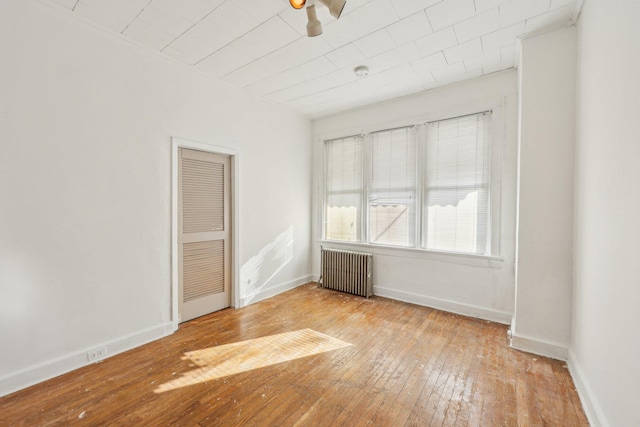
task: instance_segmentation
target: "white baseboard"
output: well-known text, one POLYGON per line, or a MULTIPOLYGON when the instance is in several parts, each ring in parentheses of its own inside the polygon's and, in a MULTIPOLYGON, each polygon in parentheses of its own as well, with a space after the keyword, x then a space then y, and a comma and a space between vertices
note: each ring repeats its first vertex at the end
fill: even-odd
POLYGON ((568 353, 568 359, 567 364, 587 418, 592 427, 606 427, 610 426, 606 419, 602 410, 588 381, 576 359, 574 352, 570 349, 568 353))
POLYGON ((568 348, 559 343, 542 340, 511 331, 511 335, 510 346, 515 349, 555 359, 559 360, 566 361, 568 356, 568 348))
POLYGON ((241 307, 261 301, 292 289, 311 281, 313 275, 309 274, 280 284, 257 291, 248 296, 240 298, 241 307))
POLYGON ((54 360, 30 367, 15 373, 0 378, 0 396, 6 395, 82 367, 145 344, 163 337, 171 333, 172 329, 171 321, 117 339, 110 342, 99 344, 72 354, 58 358, 54 360), (87 352, 103 347, 106 348, 106 356, 92 361, 87 360, 87 352))
MULTIPOLYGON (((0 397, 9 394, 101 360, 145 344, 171 334, 177 330, 173 322, 167 322, 106 343, 102 343, 66 356, 60 357, 54 360, 33 366, 0 378, 0 397), (106 357, 90 361, 86 360, 88 352, 102 347, 106 348, 106 357)), ((305 276, 264 289, 248 297, 241 300, 243 306, 266 299, 311 281, 311 274, 305 276)))
POLYGON ((374 285, 373 290, 374 295, 385 297, 397 300, 433 308, 466 316, 488 320, 503 324, 510 324, 512 319, 512 313, 486 308, 458 302, 401 291, 374 285))

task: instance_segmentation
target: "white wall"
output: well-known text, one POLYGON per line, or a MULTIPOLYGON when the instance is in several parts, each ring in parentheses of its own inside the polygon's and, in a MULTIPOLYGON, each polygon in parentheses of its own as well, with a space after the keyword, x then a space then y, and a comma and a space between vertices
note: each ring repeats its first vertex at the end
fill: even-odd
POLYGON ((0 395, 87 363, 85 351, 105 344, 110 354, 170 333, 171 271, 171 136, 225 146, 238 151, 240 160, 239 205, 239 269, 252 280, 240 276, 242 300, 250 302, 290 288, 310 278, 310 122, 302 116, 264 104, 201 74, 34 0, 2 2, 0 6, 0 126, 2 130, 0 169, 0 395))
POLYGON ((515 311, 512 326, 512 347, 566 360, 571 334, 573 211, 573 166, 575 139, 575 111, 576 35, 574 26, 522 40, 519 72, 520 104, 517 260, 515 311))
POLYGON ((640 342, 637 335, 640 322, 640 186, 640 139, 637 126, 640 115, 640 25, 640 2, 633 0, 586 0, 578 25, 578 94, 574 260, 575 264, 573 337, 569 363, 593 426, 640 426, 640 413, 637 406, 640 401, 640 342))
POLYGON ((506 323, 510 322, 513 309, 514 287, 516 148, 517 124, 517 80, 515 71, 508 71, 433 90, 417 95, 379 104, 313 121, 314 148, 313 249, 313 271, 315 279, 319 276, 320 266, 321 225, 319 215, 321 211, 320 176, 322 172, 322 140, 398 126, 422 123, 428 120, 441 119, 495 108, 495 116, 499 118, 493 131, 498 136, 503 162, 495 166, 502 168, 501 214, 499 259, 492 259, 441 254, 368 246, 340 245, 334 242, 325 246, 368 250, 374 253, 373 281, 375 294, 506 323))

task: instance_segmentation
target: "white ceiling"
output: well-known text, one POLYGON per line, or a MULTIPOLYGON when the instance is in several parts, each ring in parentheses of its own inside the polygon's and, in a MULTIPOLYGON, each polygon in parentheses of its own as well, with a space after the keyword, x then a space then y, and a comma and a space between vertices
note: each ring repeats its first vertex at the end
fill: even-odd
POLYGON ((122 35, 154 51, 158 51, 245 90, 272 103, 281 105, 314 118, 379 101, 398 97, 513 67, 517 61, 516 38, 571 23, 581 2, 576 0, 348 0, 340 20, 333 19, 324 6, 317 4, 316 9, 324 30, 322 35, 312 38, 306 36, 306 12, 289 7, 288 0, 50 0, 76 15, 122 35), (352 70, 360 64, 370 68, 370 76, 358 78, 352 70))

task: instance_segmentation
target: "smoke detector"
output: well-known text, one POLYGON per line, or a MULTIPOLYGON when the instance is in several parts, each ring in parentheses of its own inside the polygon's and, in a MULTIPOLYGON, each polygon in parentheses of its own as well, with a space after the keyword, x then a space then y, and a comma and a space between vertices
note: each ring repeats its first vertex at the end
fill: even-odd
POLYGON ((367 66, 359 66, 354 69, 354 73, 359 77, 364 77, 368 75, 369 74, 369 70, 367 66))

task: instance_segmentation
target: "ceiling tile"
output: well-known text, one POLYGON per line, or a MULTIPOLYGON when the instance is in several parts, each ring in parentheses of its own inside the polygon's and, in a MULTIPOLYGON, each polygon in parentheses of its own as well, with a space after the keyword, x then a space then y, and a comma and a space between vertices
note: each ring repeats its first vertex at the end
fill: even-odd
POLYGON ((224 0, 220 0, 216 2, 209 2, 205 0, 153 0, 153 3, 159 3, 165 6, 177 14, 193 23, 199 22, 201 20, 224 2, 224 0))
POLYGON ((191 57, 185 53, 181 51, 170 46, 166 46, 162 51, 162 53, 163 53, 170 57, 179 61, 187 64, 191 64, 191 57))
POLYGON ((369 58, 389 50, 397 46, 385 28, 368 35, 354 42, 355 45, 365 57, 369 58))
POLYGON ((247 89, 251 92, 260 96, 263 96, 319 77, 327 75, 336 70, 336 66, 323 56, 314 60, 302 65, 284 72, 276 74, 269 78, 260 81, 248 86, 247 89))
POLYGON ((424 11, 420 11, 388 26, 387 30, 396 43, 399 45, 418 39, 429 34, 434 33, 424 11))
POLYGON ((427 56, 450 47, 457 45, 457 40, 454 31, 452 27, 448 27, 429 35, 415 41, 416 45, 423 56, 427 56))
POLYGON ((342 86, 351 83, 360 79, 360 77, 356 75, 352 68, 348 67, 348 68, 339 69, 327 76, 332 79, 332 81, 336 82, 336 86, 342 86))
POLYGON ((514 24, 539 15, 548 11, 550 2, 549 0, 514 0, 499 6, 501 26, 504 27, 514 24))
POLYGON ((283 47, 300 38, 300 35, 286 23, 276 14, 270 19, 237 39, 230 44, 242 51, 253 60, 257 59, 271 52, 283 47))
POLYGON ((303 82, 327 75, 336 70, 336 66, 322 55, 321 57, 281 73, 279 73, 248 86, 247 89, 256 94, 265 95, 299 84, 303 82))
POLYGON ((455 76, 460 75, 466 73, 466 69, 464 63, 460 62, 455 64, 433 70, 432 74, 437 81, 447 80, 455 76))
POLYGON ((341 86, 318 92, 308 96, 298 98, 287 103, 286 105, 290 108, 297 110, 311 106, 315 106, 315 108, 321 108, 321 104, 347 96, 357 94, 358 86, 354 83, 350 84, 341 86))
POLYGON ((264 79, 267 76, 273 76, 282 71, 282 67, 278 64, 270 60, 269 57, 263 57, 244 66, 224 76, 222 79, 227 82, 238 87, 245 87, 264 79))
POLYGON ((242 50, 237 48, 230 44, 217 51, 204 59, 197 64, 197 68, 203 71, 211 74, 217 77, 221 77, 238 69, 252 61, 252 57, 250 56, 242 50))
POLYGON ((443 0, 391 0, 391 3, 400 18, 404 18, 417 12, 422 11, 428 7, 438 3, 443 0))
POLYGON ((499 12, 497 8, 494 8, 454 25, 454 29, 457 37, 460 42, 464 42, 492 32, 500 29, 500 25, 499 12))
POLYGON ((191 59, 190 63, 196 63, 257 26, 258 22, 232 3, 226 2, 208 15, 180 37, 175 40, 170 46, 187 54, 191 59))
POLYGON ((313 59, 323 56, 332 50, 331 48, 322 37, 303 37, 269 54, 267 57, 271 61, 278 64, 282 71, 301 65, 313 59))
POLYGON ((179 36, 191 27, 194 23, 180 15, 168 7, 159 2, 151 2, 140 14, 136 20, 137 21, 143 21, 159 30, 171 35, 175 38, 179 36))
POLYGON ((78 0, 51 0, 55 3, 67 9, 72 10, 75 6, 78 0))
POLYGON ((384 90, 384 87, 395 83, 392 73, 387 72, 383 72, 378 74, 372 75, 357 81, 357 85, 366 92, 374 92, 384 90))
POLYGON ((270 19, 275 15, 287 9, 294 9, 285 2, 281 0, 230 0, 259 22, 264 22, 270 19))
POLYGON ((418 75, 431 75, 431 71, 445 67, 448 65, 443 53, 440 52, 413 62, 412 61, 411 65, 418 75))
POLYGON ((331 89, 339 86, 338 82, 333 79, 331 75, 327 75, 286 88, 266 95, 265 98, 276 103, 282 103, 292 101, 304 97, 312 95, 316 93, 331 89))
POLYGON ((223 78, 231 84, 243 87, 250 85, 271 77, 278 73, 282 73, 320 57, 331 50, 329 46, 324 42, 322 38, 317 37, 311 38, 303 37, 288 45, 268 55, 258 59, 236 70, 223 78))
POLYGON ((371 0, 348 0, 345 5, 343 12, 343 15, 348 14, 359 8, 363 6, 371 0))
POLYGON ((426 9, 426 11, 433 29, 436 31, 454 24, 474 16, 476 12, 475 7, 474 0, 443 0, 443 1, 426 9))
POLYGON ((525 22, 521 22, 519 23, 483 36, 482 38, 483 47, 485 51, 492 51, 508 45, 513 44, 516 38, 524 33, 525 22))
POLYGON ((144 8, 148 4, 149 0, 133 0, 129 1, 123 0, 114 0, 107 2, 100 0, 81 0, 75 7, 74 12, 104 27, 116 32, 121 33, 138 15, 144 8))
POLYGON ((354 23, 349 15, 343 16, 338 20, 335 20, 327 25, 323 25, 323 33, 320 37, 328 43, 332 48, 336 49, 352 42, 360 38, 364 35, 354 23))
MULTIPOLYGON (((368 84, 363 84, 360 80, 347 85, 337 88, 341 90, 332 93, 330 98, 328 98, 333 104, 337 104, 345 106, 348 108, 353 108, 359 105, 371 103, 371 98, 375 96, 375 94, 381 91, 385 84, 384 82, 379 81, 377 85, 373 82, 368 84)), ((386 84, 390 84, 387 81, 386 84)))
POLYGON ((409 63, 423 57, 422 53, 418 49, 415 43, 410 42, 399 47, 388 51, 367 60, 365 63, 370 68, 372 73, 398 67, 409 63))
POLYGON ((512 0, 475 0, 476 9, 478 13, 480 13, 497 7, 510 1, 512 0))
POLYGON ((149 4, 150 0, 79 0, 78 5, 82 4, 89 7, 107 9, 111 9, 112 12, 119 11, 120 13, 129 14, 134 13, 143 9, 149 4))
POLYGON ((449 84, 469 79, 477 77, 483 75, 483 71, 478 69, 469 71, 459 74, 455 74, 450 77, 441 81, 446 82, 446 84, 449 84))
POLYGON ((527 33, 544 31, 551 28, 555 28, 563 24, 563 23, 568 24, 572 19, 575 7, 574 5, 568 5, 552 10, 546 13, 527 20, 525 26, 525 30, 527 33))
POLYGON ((364 55, 356 48, 354 44, 348 44, 326 54, 325 57, 333 63, 339 68, 350 66, 357 64, 361 62, 365 59, 364 55))
MULTIPOLYGON (((398 16, 391 4, 388 0, 371 0, 370 2, 352 12, 348 16, 359 33, 363 36, 374 32, 399 20, 398 16)), ((336 22, 343 21, 341 19, 336 22)))
POLYGON ((384 87, 381 87, 376 90, 365 90, 360 86, 353 84, 331 94, 332 97, 325 96, 326 100, 319 102, 313 97, 307 99, 294 101, 294 103, 302 104, 295 109, 303 114, 309 114, 311 118, 318 117, 347 109, 357 108, 374 103, 400 97, 408 94, 411 92, 397 85, 390 84, 384 87))
POLYGON ((167 33, 137 18, 131 25, 129 25, 123 34, 133 40, 153 50, 160 51, 175 38, 167 33))
POLYGON ((408 68, 408 73, 406 68, 402 67, 399 69, 389 73, 389 79, 387 83, 378 87, 374 92, 373 90, 369 99, 357 98, 353 100, 362 102, 361 106, 373 102, 377 102, 398 97, 407 90, 408 87, 416 85, 416 77, 414 71, 410 68, 408 68), (393 78, 393 74, 397 76, 397 78, 393 78))
POLYGON ((501 50, 496 50, 476 57, 464 59, 466 69, 470 71, 484 68, 494 66, 501 63, 501 50))
POLYGON ((306 36, 306 32, 307 16, 305 11, 297 10, 291 7, 289 7, 279 13, 279 16, 288 24, 301 35, 306 36))
POLYGON ((414 85, 418 80, 425 81, 416 72, 412 66, 406 63, 405 65, 398 67, 392 69, 387 72, 391 81, 398 83, 400 87, 407 87, 410 85, 414 85))
POLYGON ((551 10, 559 8, 564 6, 571 5, 575 7, 575 6, 577 2, 576 0, 551 0, 550 9, 551 10))
POLYGON ((444 50, 444 54, 449 64, 453 64, 464 60, 470 58, 476 57, 482 55, 483 51, 482 44, 479 37, 472 40, 444 50))

